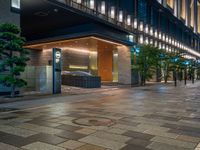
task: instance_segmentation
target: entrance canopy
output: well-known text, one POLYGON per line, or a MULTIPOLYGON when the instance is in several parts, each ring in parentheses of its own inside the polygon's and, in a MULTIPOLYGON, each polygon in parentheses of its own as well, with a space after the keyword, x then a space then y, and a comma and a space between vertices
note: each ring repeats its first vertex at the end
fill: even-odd
POLYGON ((57 41, 47 43, 43 43, 24 46, 27 48, 32 49, 31 54, 36 57, 37 55, 37 61, 33 60, 31 60, 30 65, 35 65, 39 66, 44 65, 51 65, 52 49, 55 48, 60 48, 62 51, 62 68, 63 74, 66 73, 74 71, 79 71, 88 73, 94 76, 100 76, 102 81, 105 82, 118 82, 118 51, 119 47, 123 47, 124 45, 114 42, 106 40, 91 36, 92 37, 87 37, 83 38, 67 40, 57 41))

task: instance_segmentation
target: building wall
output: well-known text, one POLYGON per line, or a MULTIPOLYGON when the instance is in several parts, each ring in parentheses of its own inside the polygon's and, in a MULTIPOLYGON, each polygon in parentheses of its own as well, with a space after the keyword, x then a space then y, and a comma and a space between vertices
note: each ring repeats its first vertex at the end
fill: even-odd
POLYGON ((118 51, 118 75, 119 75, 118 79, 118 83, 121 84, 127 84, 131 85, 131 57, 130 48, 126 46, 119 46, 117 47, 118 51))
POLYGON ((9 23, 13 23, 19 26, 20 26, 20 14, 16 12, 12 12, 11 9, 10 0, 0 0, 0 23, 5 23, 5 22, 9 23))

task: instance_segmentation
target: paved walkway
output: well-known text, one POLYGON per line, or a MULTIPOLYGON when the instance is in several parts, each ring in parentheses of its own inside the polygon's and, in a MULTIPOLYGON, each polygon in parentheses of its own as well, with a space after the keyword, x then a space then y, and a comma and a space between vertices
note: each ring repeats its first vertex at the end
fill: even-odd
POLYGON ((0 116, 0 150, 63 150, 195 150, 200 150, 200 81, 193 85, 174 87, 170 85, 167 86, 159 85, 135 88, 121 88, 113 90, 81 95, 53 97, 51 98, 44 98, 39 100, 18 102, 5 104, 1 104, 0 109, 13 110, 10 112, 2 112, 0 116))

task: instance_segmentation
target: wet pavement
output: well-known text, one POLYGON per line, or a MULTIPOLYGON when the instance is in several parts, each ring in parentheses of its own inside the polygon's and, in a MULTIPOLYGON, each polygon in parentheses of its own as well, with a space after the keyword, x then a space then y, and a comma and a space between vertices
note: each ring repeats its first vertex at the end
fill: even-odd
POLYGON ((98 92, 100 93, 92 93, 81 95, 61 96, 30 101, 25 101, 3 104, 0 105, 0 109, 5 110, 0 113, 0 150, 89 150, 195 150, 200 150, 200 81, 193 84, 189 84, 186 86, 181 85, 175 88, 171 85, 166 86, 161 84, 143 87, 129 88, 119 88, 98 92))

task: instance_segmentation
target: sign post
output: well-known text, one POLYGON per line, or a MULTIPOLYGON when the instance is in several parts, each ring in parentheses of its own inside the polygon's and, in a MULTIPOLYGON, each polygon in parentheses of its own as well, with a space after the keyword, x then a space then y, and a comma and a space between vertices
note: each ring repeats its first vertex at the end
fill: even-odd
POLYGON ((62 59, 61 49, 55 48, 53 48, 53 94, 57 94, 61 93, 61 57, 62 59))

